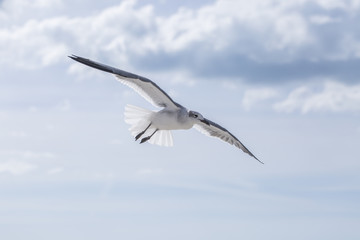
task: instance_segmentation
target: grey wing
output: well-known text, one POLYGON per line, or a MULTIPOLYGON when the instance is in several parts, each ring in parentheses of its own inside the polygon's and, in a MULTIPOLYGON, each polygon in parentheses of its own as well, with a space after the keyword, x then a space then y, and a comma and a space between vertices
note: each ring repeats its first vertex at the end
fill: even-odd
POLYGON ((152 81, 148 79, 141 76, 118 69, 110 66, 93 61, 89 59, 84 58, 74 55, 68 57, 72 59, 88 66, 107 72, 114 74, 120 82, 128 86, 134 90, 138 93, 148 101, 155 106, 159 107, 176 108, 182 108, 182 106, 171 99, 169 95, 165 92, 156 84, 152 81))
POLYGON ((219 138, 224 141, 239 148, 244 152, 255 158, 255 159, 261 163, 263 163, 263 162, 256 158, 239 140, 227 130, 219 125, 207 119, 206 120, 209 124, 208 126, 206 123, 200 122, 198 123, 194 126, 197 130, 206 135, 219 138))

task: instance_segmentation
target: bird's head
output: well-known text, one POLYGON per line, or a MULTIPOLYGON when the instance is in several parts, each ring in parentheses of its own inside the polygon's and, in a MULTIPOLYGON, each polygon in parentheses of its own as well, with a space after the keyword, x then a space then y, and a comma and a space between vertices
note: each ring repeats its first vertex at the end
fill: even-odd
POLYGON ((210 125, 210 124, 207 119, 206 119, 199 113, 195 111, 189 111, 189 116, 190 118, 196 120, 194 121, 199 121, 204 123, 208 125, 210 125))

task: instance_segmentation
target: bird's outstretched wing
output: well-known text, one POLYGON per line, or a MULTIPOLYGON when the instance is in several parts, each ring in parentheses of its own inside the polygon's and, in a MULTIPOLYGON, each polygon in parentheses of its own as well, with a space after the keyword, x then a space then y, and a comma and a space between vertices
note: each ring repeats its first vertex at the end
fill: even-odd
POLYGON ((149 102, 155 106, 159 107, 176 108, 182 108, 182 106, 171 99, 169 95, 165 92, 156 84, 152 81, 144 77, 131 73, 122 70, 100 63, 84 58, 74 55, 68 57, 70 58, 91 67, 107 72, 114 74, 118 79, 122 83, 128 86, 137 92, 149 102))
POLYGON ((263 162, 256 158, 239 140, 226 129, 215 123, 207 119, 204 121, 208 123, 208 124, 201 122, 198 123, 194 125, 194 128, 201 132, 202 133, 208 136, 217 137, 226 142, 230 144, 234 145, 239 148, 246 153, 253 157, 258 161, 263 164, 263 162))

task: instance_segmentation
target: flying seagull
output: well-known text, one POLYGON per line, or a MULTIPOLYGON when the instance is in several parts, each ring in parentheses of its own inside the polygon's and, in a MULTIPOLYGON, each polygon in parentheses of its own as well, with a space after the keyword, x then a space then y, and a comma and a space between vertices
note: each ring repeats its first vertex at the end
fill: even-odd
POLYGON ((125 122, 131 125, 130 130, 136 141, 141 138, 140 143, 148 142, 162 146, 173 146, 172 134, 170 130, 189 129, 193 127, 205 134, 209 136, 217 137, 224 141, 237 147, 254 158, 261 163, 263 163, 254 156, 237 138, 226 129, 219 125, 205 118, 199 113, 195 111, 189 111, 184 107, 176 102, 154 82, 144 77, 131 73, 75 55, 71 55, 70 58, 81 63, 99 70, 114 74, 119 81, 133 89, 148 101, 155 106, 163 109, 157 112, 130 105, 125 106, 125 122))

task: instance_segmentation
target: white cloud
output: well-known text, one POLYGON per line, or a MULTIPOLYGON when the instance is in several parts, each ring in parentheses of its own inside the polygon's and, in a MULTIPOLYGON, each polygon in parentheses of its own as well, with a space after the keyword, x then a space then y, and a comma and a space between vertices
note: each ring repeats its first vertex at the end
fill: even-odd
POLYGON ((253 89, 247 90, 244 94, 244 96, 242 102, 243 106, 246 110, 250 110, 255 104, 261 101, 263 101, 276 97, 278 93, 277 92, 275 89, 271 88, 260 88, 258 89, 253 89))
POLYGON ((54 12, 55 9, 61 9, 63 6, 63 0, 53 0, 49 1, 45 0, 34 0, 30 1, 18 0, 4 0, 1 2, 0 13, 0 27, 8 24, 13 25, 17 23, 22 22, 25 20, 29 19, 29 15, 32 18, 45 18, 51 16, 54 12))
POLYGON ((311 43, 312 37, 309 31, 305 20, 301 13, 287 11, 301 4, 296 1, 292 1, 293 4, 284 4, 278 1, 253 1, 249 2, 241 1, 218 1, 213 4, 196 10, 186 9, 181 9, 173 15, 168 18, 159 18, 157 26, 158 33, 150 36, 148 48, 154 51, 164 50, 170 53, 177 52, 187 49, 195 44, 200 44, 201 47, 208 47, 217 51, 231 50, 231 51, 247 55, 260 61, 269 51, 284 51, 288 48, 296 49, 299 46, 311 43))
POLYGON ((31 164, 27 162, 21 161, 12 160, 10 161, 0 162, 0 173, 7 173, 5 172, 15 175, 21 175, 31 171, 37 168, 37 166, 33 164, 31 164))
POLYGON ((59 19, 42 21, 30 20, 19 26, 0 29, 0 48, 4 55, 0 62, 0 63, 5 63, 28 69, 38 68, 54 64, 60 61, 69 51, 67 45, 61 41, 61 36, 56 36, 53 32, 64 22, 59 19))
MULTIPOLYGON (((2 55, 0 62, 18 66, 24 68, 35 68, 51 65, 63 61, 65 56, 73 51, 77 53, 85 53, 89 56, 96 55, 102 55, 107 52, 111 52, 111 57, 124 64, 131 58, 140 58, 152 53, 162 53, 171 54, 191 50, 196 47, 196 52, 203 51, 205 59, 189 58, 190 61, 206 61, 208 56, 216 57, 219 52, 226 54, 238 54, 259 61, 287 61, 298 58, 321 59, 334 58, 334 54, 344 54, 335 48, 325 49, 319 52, 310 50, 322 44, 321 31, 312 31, 312 24, 331 23, 333 18, 327 10, 337 9, 349 11, 356 15, 356 11, 359 7, 358 1, 343 1, 303 0, 281 1, 273 0, 265 1, 259 0, 249 1, 219 1, 197 9, 181 8, 171 16, 159 16, 155 14, 154 7, 150 4, 143 6, 135 1, 123 1, 119 5, 100 10, 83 17, 76 17, 64 16, 62 11, 56 10, 71 7, 66 1, 51 1, 37 0, 31 4, 24 0, 8 1, 2 3, 1 19, 9 19, 0 25, 0 48, 2 55), (321 15, 309 16, 305 10, 310 3, 317 5, 325 11, 321 15), (33 12, 51 12, 52 15, 45 14, 34 15, 33 12), (308 49, 304 55, 304 49, 308 49)), ((356 36, 350 24, 348 25, 337 44, 340 48, 342 37, 356 36)), ((358 48, 358 38, 353 37, 355 42, 351 45, 358 48)), ((346 57, 354 57, 348 50, 346 57)), ((337 22, 341 21, 340 17, 337 22)))
POLYGON ((0 150, 0 172, 6 172, 15 175, 22 175, 29 172, 39 168, 44 164, 49 164, 49 161, 55 159, 56 155, 50 152, 38 152, 32 151, 10 150, 0 150))
MULTIPOLYGON (((178 72, 173 72, 171 80, 170 80, 173 85, 183 85, 189 87, 193 87, 195 86, 197 81, 187 72, 185 71, 176 71, 178 72)), ((156 79, 161 77, 163 79, 167 78, 168 74, 167 76, 163 76, 157 75, 156 79)))
POLYGON ((332 112, 360 112, 360 85, 349 86, 338 82, 331 81, 327 81, 321 90, 315 90, 308 86, 299 87, 291 92, 286 99, 282 101, 275 104, 274 107, 275 110, 281 112, 292 112, 299 109, 302 113, 315 112, 325 111, 332 112))
POLYGON ((312 23, 320 25, 329 23, 341 21, 340 20, 339 18, 335 18, 325 15, 314 15, 310 17, 310 20, 312 23))
POLYGON ((275 25, 274 30, 278 35, 269 41, 270 45, 268 45, 270 50, 277 49, 282 49, 291 48, 293 52, 299 46, 307 44, 312 42, 313 40, 304 17, 299 14, 288 14, 290 15, 285 15, 275 21, 275 25))
POLYGON ((348 4, 350 4, 356 1, 352 1, 334 0, 317 0, 317 4, 326 9, 330 9, 328 10, 334 9, 341 8, 345 9, 348 8, 348 4))
MULTIPOLYGON (((120 37, 128 48, 137 43, 136 38, 139 37, 137 34, 144 32, 144 28, 148 27, 148 23, 152 23, 151 8, 145 7, 138 9, 134 8, 135 1, 125 1, 119 5, 102 11, 96 15, 88 17, 77 18, 52 16, 44 19, 31 18, 25 19, 14 26, 8 25, 0 29, 0 49, 4 54, 0 61, 24 68, 37 68, 62 61, 74 48, 81 53, 81 49, 88 53, 107 50, 109 51, 114 50, 118 53, 122 53, 129 49, 123 49, 118 45, 111 46, 111 42, 120 37)), ((12 17, 17 15, 10 11, 5 13, 12 17)), ((125 54, 117 54, 120 58, 125 54)), ((27 7, 23 4, 17 7, 27 7)), ((134 45, 133 49, 137 48, 134 45)))
POLYGON ((289 93, 288 97, 284 100, 275 104, 274 103, 274 108, 276 111, 283 112, 292 112, 297 109, 302 107, 301 106, 304 104, 304 100, 308 97, 310 93, 309 92, 310 90, 306 87, 303 86, 296 89, 289 93))

